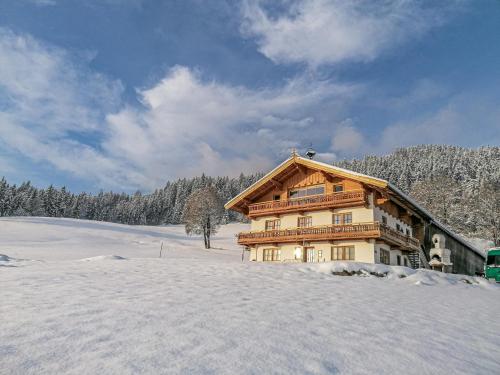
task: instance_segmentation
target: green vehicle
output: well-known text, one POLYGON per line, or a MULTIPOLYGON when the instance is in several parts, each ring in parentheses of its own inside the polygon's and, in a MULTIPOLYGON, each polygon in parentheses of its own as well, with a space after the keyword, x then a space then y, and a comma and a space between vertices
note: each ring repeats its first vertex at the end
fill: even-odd
POLYGON ((496 282, 500 282, 500 247, 498 248, 493 248, 488 250, 486 262, 484 272, 485 277, 488 279, 495 279, 496 282))

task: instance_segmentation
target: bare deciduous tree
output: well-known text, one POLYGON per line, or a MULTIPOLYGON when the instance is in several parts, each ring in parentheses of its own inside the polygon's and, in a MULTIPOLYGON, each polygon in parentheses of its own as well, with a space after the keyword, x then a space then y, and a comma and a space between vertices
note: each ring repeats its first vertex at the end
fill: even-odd
POLYGON ((188 197, 183 215, 183 221, 185 225, 185 230, 188 235, 195 234, 203 234, 204 244, 206 249, 210 249, 210 239, 213 234, 215 234, 221 222, 224 212, 222 203, 216 192, 214 187, 209 186, 196 190, 188 197))
POLYGON ((493 183, 482 186, 474 197, 472 197, 472 204, 477 233, 479 235, 483 238, 491 240, 495 246, 500 246, 500 184, 493 183))

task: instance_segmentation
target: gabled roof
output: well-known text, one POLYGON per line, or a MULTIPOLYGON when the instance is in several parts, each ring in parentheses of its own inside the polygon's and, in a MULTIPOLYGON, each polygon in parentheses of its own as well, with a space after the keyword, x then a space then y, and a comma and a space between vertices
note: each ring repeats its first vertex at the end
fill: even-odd
POLYGON ((324 163, 304 158, 297 155, 294 155, 289 158, 265 175, 259 180, 236 196, 225 204, 225 209, 231 209, 246 199, 265 185, 270 182, 276 177, 283 173, 295 165, 301 165, 308 168, 319 170, 337 175, 341 177, 349 178, 358 181, 371 185, 383 188, 387 187, 388 182, 384 180, 348 170, 324 163))
POLYGON ((240 205, 246 203, 252 195, 259 191, 259 189, 265 188, 266 184, 272 183, 273 179, 284 174, 295 166, 299 165, 312 169, 318 170, 338 176, 358 181, 376 188, 383 189, 392 196, 411 208, 411 209, 430 222, 464 245, 472 249, 479 254, 484 257, 481 251, 475 248, 469 243, 435 219, 427 210, 422 207, 415 201, 395 186, 386 180, 370 176, 314 160, 304 158, 294 154, 256 182, 226 203, 224 208, 242 211, 240 205))

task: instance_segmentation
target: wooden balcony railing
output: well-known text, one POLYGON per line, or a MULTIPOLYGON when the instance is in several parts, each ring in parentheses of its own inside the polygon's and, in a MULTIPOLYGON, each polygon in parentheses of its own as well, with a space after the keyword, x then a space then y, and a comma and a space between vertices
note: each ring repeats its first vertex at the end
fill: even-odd
POLYGON ((381 237, 387 241, 391 243, 405 248, 409 248, 412 250, 419 250, 420 246, 419 240, 413 237, 404 234, 395 229, 391 228, 384 224, 380 224, 381 233, 381 237))
POLYGON ((363 205, 367 203, 367 193, 363 190, 353 190, 351 191, 347 191, 324 195, 320 195, 286 200, 270 201, 252 204, 248 205, 248 216, 253 217, 267 215, 271 213, 278 214, 294 211, 303 210, 314 210, 350 206, 363 205))
POLYGON ((405 235, 383 224, 376 222, 369 223, 357 223, 341 225, 330 225, 288 229, 265 231, 243 232, 238 234, 238 244, 247 246, 251 245, 271 243, 283 243, 308 241, 331 240, 373 239, 380 238, 385 240, 391 244, 405 249, 414 250, 419 248, 419 240, 405 235))

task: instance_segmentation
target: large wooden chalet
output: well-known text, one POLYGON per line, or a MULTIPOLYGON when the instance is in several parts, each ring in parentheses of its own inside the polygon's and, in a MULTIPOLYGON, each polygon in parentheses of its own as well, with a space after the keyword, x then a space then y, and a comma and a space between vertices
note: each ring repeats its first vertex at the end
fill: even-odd
MULTIPOLYGON (((278 262, 320 262, 336 260, 411 266, 417 267, 430 251, 423 246, 430 223, 437 224, 430 215, 402 192, 385 180, 365 175, 299 156, 294 152, 292 156, 255 183, 228 202, 224 207, 245 214, 251 221, 251 231, 238 233, 238 243, 250 249, 250 260, 278 262)), ((439 231, 453 237, 464 246, 469 246, 444 227, 440 227, 439 231)), ((468 273, 475 273, 471 268, 468 273)))

